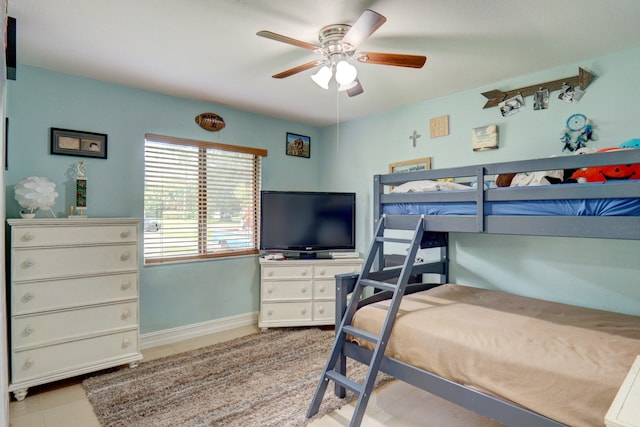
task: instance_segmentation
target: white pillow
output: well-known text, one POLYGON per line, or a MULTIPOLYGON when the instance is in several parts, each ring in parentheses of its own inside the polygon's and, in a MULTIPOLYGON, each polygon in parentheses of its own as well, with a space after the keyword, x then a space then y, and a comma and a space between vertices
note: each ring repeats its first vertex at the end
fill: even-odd
POLYGON ((392 193, 422 192, 434 191, 461 190, 468 190, 470 187, 453 182, 446 182, 427 180, 422 181, 414 181, 405 183, 395 187, 392 191, 392 193))

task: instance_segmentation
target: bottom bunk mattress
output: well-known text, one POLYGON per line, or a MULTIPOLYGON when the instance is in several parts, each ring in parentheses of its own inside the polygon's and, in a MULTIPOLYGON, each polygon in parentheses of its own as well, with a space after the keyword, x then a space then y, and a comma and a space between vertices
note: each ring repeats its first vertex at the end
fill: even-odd
MULTIPOLYGON (((565 424, 573 426, 604 426, 604 417, 618 390, 640 350, 640 317, 590 309, 518 296, 497 291, 447 284, 430 290, 405 296, 402 303, 386 352, 388 356, 472 388, 512 402, 565 424)), ((362 307, 357 312, 352 323, 357 327, 377 334, 383 322, 389 300, 362 307)), ((357 344, 371 347, 369 342, 352 338, 357 344)))

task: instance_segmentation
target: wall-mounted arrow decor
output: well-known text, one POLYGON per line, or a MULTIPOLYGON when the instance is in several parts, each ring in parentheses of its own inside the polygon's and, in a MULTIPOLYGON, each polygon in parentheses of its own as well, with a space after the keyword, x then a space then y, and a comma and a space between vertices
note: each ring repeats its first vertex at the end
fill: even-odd
POLYGON ((523 96, 528 96, 532 95, 541 88, 549 89, 549 92, 562 89, 563 85, 568 85, 572 87, 579 86, 581 90, 585 90, 586 88, 595 77, 595 76, 582 68, 579 68, 579 75, 543 83, 505 92, 498 90, 492 90, 481 94, 488 99, 483 108, 488 108, 498 106, 500 102, 519 94, 523 96))

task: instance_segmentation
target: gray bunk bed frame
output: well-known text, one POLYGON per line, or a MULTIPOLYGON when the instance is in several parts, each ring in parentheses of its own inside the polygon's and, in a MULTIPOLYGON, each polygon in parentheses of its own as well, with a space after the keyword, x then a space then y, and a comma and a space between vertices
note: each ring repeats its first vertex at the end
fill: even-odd
MULTIPOLYGON (((448 263, 447 232, 462 232, 600 238, 640 240, 640 217, 604 216, 597 217, 581 216, 489 216, 484 214, 483 204, 490 201, 521 200, 611 198, 640 198, 640 179, 632 183, 597 185, 557 185, 540 187, 513 188, 505 192, 478 185, 476 191, 385 194, 385 186, 395 186, 410 181, 473 176, 482 184, 486 177, 499 174, 640 163, 640 150, 619 151, 462 167, 374 176, 374 215, 376 225, 382 218, 383 205, 387 203, 416 202, 471 201, 476 203, 478 215, 460 216, 422 216, 426 231, 441 235, 431 247, 440 247, 440 257, 438 261, 412 265, 411 275, 427 273, 439 275, 438 284, 432 285, 419 283, 407 285, 405 295, 448 282, 448 263)), ((384 355, 379 370, 405 382, 508 426, 527 427, 560 427, 564 424, 509 402, 464 386, 384 355)), ((336 330, 347 310, 347 301, 358 280, 359 274, 336 275, 336 330)), ((346 341, 336 363, 336 370, 346 375, 346 357, 368 365, 374 352, 346 341)), ((415 215, 394 215, 383 218, 390 224, 388 228, 409 229, 415 222, 415 215)), ((403 267, 385 267, 383 257, 378 257, 376 279, 383 280, 397 277, 403 267)), ((388 298, 390 294, 382 292, 361 300, 358 307, 388 298)), ((335 395, 345 397, 347 389, 336 383, 335 395)))

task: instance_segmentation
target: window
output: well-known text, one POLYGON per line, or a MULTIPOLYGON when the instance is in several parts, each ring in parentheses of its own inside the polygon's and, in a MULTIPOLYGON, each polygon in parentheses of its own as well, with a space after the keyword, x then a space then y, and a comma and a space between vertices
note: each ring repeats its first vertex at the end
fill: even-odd
POLYGON ((258 235, 261 168, 261 157, 268 155, 266 150, 148 134, 145 138, 144 225, 144 264, 250 254, 258 253, 258 235))

